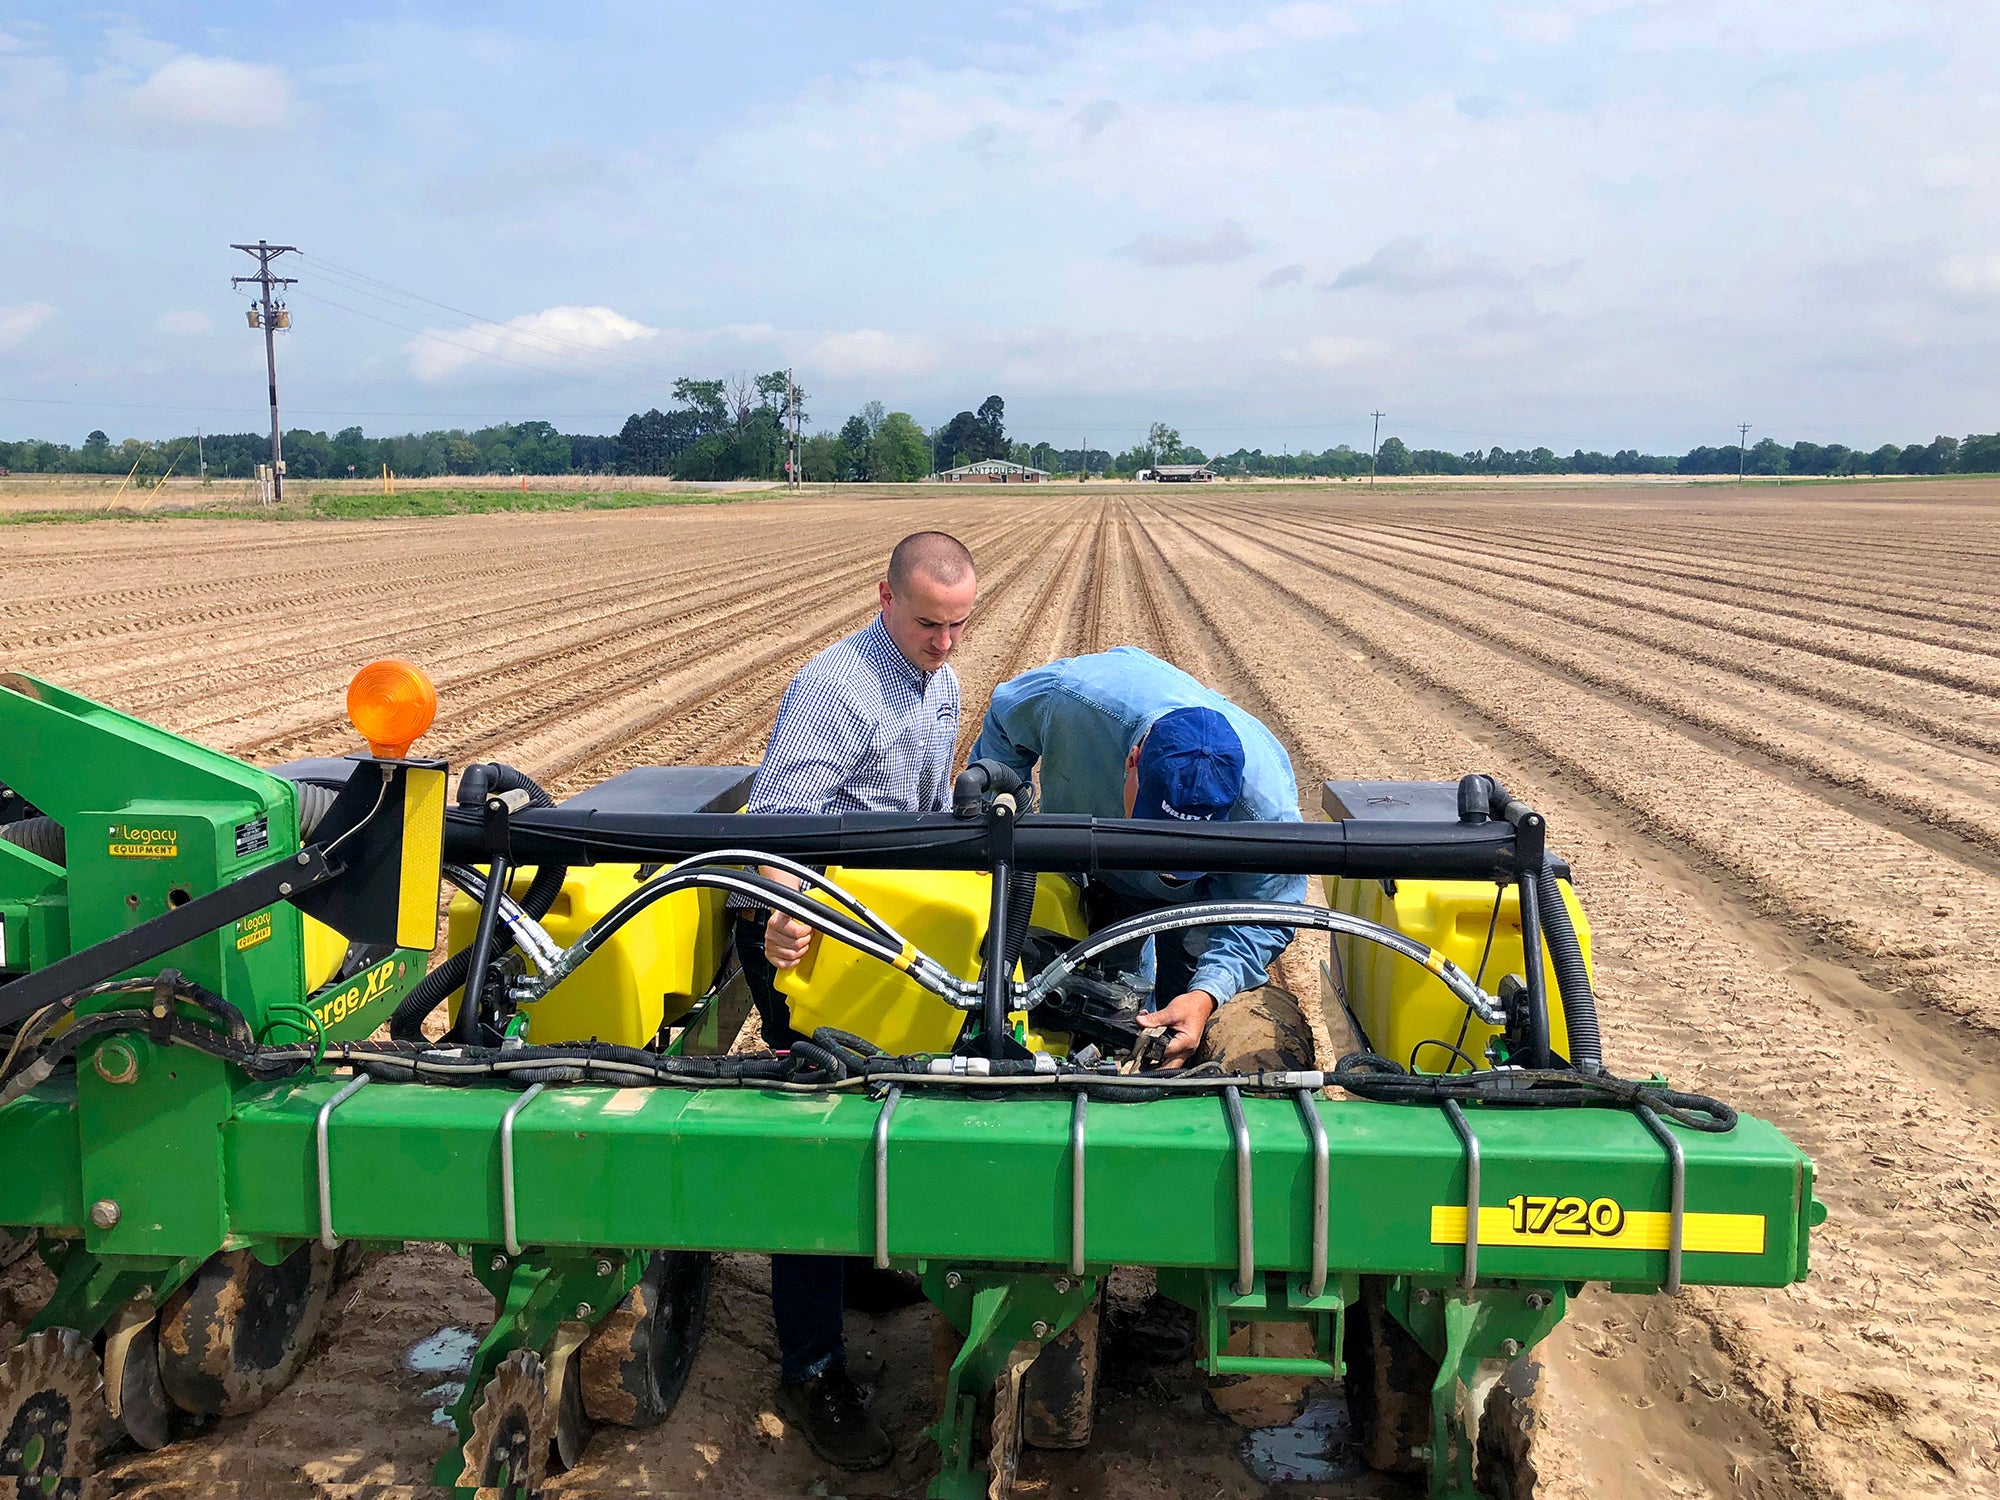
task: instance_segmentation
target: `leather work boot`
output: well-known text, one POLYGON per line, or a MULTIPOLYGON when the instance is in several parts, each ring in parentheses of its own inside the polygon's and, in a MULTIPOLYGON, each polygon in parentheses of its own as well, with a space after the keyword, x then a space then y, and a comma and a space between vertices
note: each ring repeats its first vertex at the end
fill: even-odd
POLYGON ((844 1366, 836 1366, 805 1382, 778 1386, 776 1404, 780 1415, 799 1430, 813 1451, 823 1460, 851 1473, 883 1469, 895 1453, 890 1439, 868 1411, 859 1390, 844 1366))

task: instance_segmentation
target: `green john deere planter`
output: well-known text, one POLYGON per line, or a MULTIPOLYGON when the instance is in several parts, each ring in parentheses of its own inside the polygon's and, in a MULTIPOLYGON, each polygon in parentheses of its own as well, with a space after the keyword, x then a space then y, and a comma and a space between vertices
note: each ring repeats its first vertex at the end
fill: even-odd
POLYGON ((33 1494, 76 1489, 111 1443, 165 1444, 181 1418, 253 1411, 295 1373, 330 1289, 353 1253, 418 1240, 455 1244, 496 1300, 434 1477, 454 1489, 531 1493, 602 1425, 666 1421, 700 1341, 711 1252, 831 1252, 912 1270, 960 1340, 941 1392, 933 1496, 1004 1495, 1025 1442, 1074 1447, 1089 1434, 1098 1289, 1113 1265, 1152 1267, 1162 1290, 1194 1311, 1208 1374, 1343 1378, 1368 1461, 1426 1475, 1433 1496, 1532 1494, 1536 1347, 1587 1281, 1641 1294, 1693 1283, 1781 1288, 1806 1276, 1813 1166, 1777 1129, 1705 1098, 1603 1069, 1583 917, 1539 817, 1491 781, 1329 784, 1328 823, 1181 827, 1032 814, 1000 768, 971 767, 948 815, 745 816, 740 768, 640 768, 558 804, 509 767, 468 767, 449 806, 446 772, 384 723, 429 686, 384 668, 352 709, 379 753, 259 770, 26 676, 0 675, 0 1257, 33 1246, 57 1275, 55 1294, 0 1360, 0 1473, 33 1494), (1112 962, 1137 940, 1224 921, 1328 933, 1328 1002, 1344 1006, 1365 1051, 1293 1068, 1160 1070, 1136 1021, 1145 990, 1112 962), (786 984, 810 1038, 781 1055, 727 1053, 747 1004, 723 934, 728 894, 792 913, 820 929, 814 959, 786 984), (1321 876, 1327 906, 1196 903, 1087 933, 1074 891, 1094 870, 1291 871, 1321 876), (1230 1351, 1236 1328, 1301 1324, 1283 1357, 1230 1351), (427 976, 441 881, 456 887, 451 961, 427 976), (1064 1391, 1055 1417, 1022 1392, 1064 1391))

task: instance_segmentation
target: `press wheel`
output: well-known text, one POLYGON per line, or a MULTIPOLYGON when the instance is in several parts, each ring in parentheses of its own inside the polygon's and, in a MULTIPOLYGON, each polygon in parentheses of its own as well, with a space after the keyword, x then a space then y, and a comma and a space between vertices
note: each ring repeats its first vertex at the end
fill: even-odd
POLYGON ((1411 1452, 1430 1442, 1431 1391, 1439 1369, 1436 1362, 1386 1309, 1386 1278, 1362 1277, 1359 1296, 1347 1319, 1345 1346, 1346 1375, 1345 1384, 1353 1436, 1369 1466, 1377 1471, 1410 1474, 1422 1472, 1424 1463, 1411 1452))
POLYGON ((656 1426, 671 1413, 685 1386, 704 1330, 713 1259, 708 1252, 669 1251, 653 1253, 641 1279, 581 1347, 578 1356, 582 1409, 595 1421, 637 1428, 656 1426))
POLYGON ((205 1416, 241 1415, 258 1409, 287 1384, 307 1354, 317 1328, 333 1278, 333 1253, 312 1241, 275 1266, 266 1265, 247 1249, 213 1255, 162 1310, 158 1337, 161 1372, 168 1397, 182 1410, 205 1416))
POLYGON ((1490 1390, 1484 1403, 1475 1448, 1475 1483, 1480 1494, 1492 1500, 1535 1500, 1539 1478, 1532 1445, 1538 1425, 1542 1368, 1538 1361, 1524 1357, 1511 1363, 1490 1390))
POLYGON ((1101 1360, 1101 1294, 1060 1334, 1047 1342, 1025 1376, 1022 1387, 1022 1440, 1037 1449, 1080 1449, 1088 1446, 1092 1434, 1101 1360))

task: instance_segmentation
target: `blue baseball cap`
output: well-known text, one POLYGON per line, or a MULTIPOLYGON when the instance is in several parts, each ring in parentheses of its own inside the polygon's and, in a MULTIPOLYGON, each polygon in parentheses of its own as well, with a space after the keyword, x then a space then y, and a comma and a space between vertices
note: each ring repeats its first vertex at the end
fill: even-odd
MULTIPOLYGON (((1244 757, 1240 739, 1224 714, 1204 706, 1174 710, 1154 722, 1147 731, 1139 756, 1134 818, 1202 822, 1226 818, 1242 794, 1244 757)), ((1173 872, 1175 878, 1188 882, 1200 878, 1200 872, 1173 872)))

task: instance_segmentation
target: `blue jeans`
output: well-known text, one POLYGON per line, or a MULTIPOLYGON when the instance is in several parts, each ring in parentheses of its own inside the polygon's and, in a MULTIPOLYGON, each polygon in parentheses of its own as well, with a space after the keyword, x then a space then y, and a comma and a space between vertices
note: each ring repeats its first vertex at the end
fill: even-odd
MULTIPOLYGON (((844 1365, 844 1263, 842 1257, 774 1254, 771 1258, 772 1305, 780 1356, 781 1380, 790 1385, 806 1381, 828 1369, 844 1365)), ((774 987, 775 971, 762 949, 763 913, 754 913, 738 919, 735 948, 761 1022, 767 1045, 775 1049, 788 1047, 793 1039, 786 1000, 774 987)))
POLYGON ((806 1381, 827 1370, 844 1366, 844 1259, 836 1256, 774 1254, 771 1258, 772 1304, 780 1355, 780 1379, 789 1385, 806 1381))

